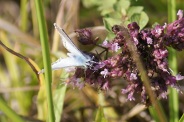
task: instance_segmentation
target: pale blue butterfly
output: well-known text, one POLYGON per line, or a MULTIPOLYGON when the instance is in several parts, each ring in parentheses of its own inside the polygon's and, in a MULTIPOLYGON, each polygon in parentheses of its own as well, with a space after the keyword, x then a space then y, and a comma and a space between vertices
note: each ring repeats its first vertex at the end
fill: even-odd
MULTIPOLYGON (((64 46, 69 52, 68 54, 67 52, 68 57, 66 58, 61 58, 59 59, 51 65, 52 70, 55 70, 63 68, 76 67, 80 67, 86 69, 91 66, 92 66, 93 62, 94 64, 93 58, 87 55, 82 52, 77 48, 69 37, 65 32, 63 29, 56 25, 58 24, 54 23, 55 28, 58 32, 60 35, 62 42, 64 46)), ((42 69, 39 73, 40 75, 40 73, 44 73, 44 69, 42 69)))

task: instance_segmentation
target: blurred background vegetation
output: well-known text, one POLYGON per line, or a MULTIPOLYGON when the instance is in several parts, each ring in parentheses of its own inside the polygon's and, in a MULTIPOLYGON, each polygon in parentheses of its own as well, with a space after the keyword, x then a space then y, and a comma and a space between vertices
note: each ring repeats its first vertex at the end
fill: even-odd
MULTIPOLYGON (((74 88, 70 86, 66 88, 62 81, 67 81, 68 74, 63 70, 55 71, 53 75, 53 82, 52 84, 55 113, 62 122, 83 122, 98 121, 97 113, 102 109, 98 109, 98 105, 103 106, 103 110, 106 119, 110 122, 124 121, 135 122, 151 122, 153 119, 148 110, 145 106, 140 104, 136 101, 127 102, 125 95, 121 94, 121 89, 125 87, 126 83, 121 79, 113 81, 113 86, 109 91, 105 92, 99 90, 88 86, 82 89, 74 88)), ((81 45, 75 41, 77 39, 74 30, 81 28, 91 28, 94 37, 100 37, 100 43, 104 40, 107 34, 107 31, 104 26, 104 21, 107 16, 106 12, 111 11, 112 3, 117 3, 119 0, 43 0, 44 12, 47 26, 52 62, 56 60, 59 57, 63 57, 66 55, 66 51, 61 45, 59 36, 54 29, 53 23, 58 23, 69 35, 79 47, 80 49, 88 51, 92 50, 93 46, 89 48, 81 45)), ((46 121, 47 117, 47 105, 45 101, 44 85, 43 80, 39 81, 36 75, 27 63, 23 60, 13 55, 0 47, 0 98, 7 102, 5 103, 19 115, 29 121, 33 122, 42 121, 46 121)), ((38 25, 35 4, 33 0, 0 0, 0 40, 11 49, 33 60, 40 69, 43 68, 42 53, 40 42, 38 25)), ((165 0, 121 0, 119 1, 129 1, 130 6, 142 6, 144 11, 149 18, 146 28, 150 28, 154 23, 158 23, 162 25, 166 22, 167 24, 167 1, 165 0)), ((184 56, 183 52, 177 52, 179 73, 184 74, 184 64, 183 62, 184 56)), ((184 95, 179 93, 179 111, 181 116, 184 110, 184 95)), ((0 109, 0 122, 9 122, 13 121, 11 117, 7 117, 0 109)), ((176 0, 176 10, 180 9, 184 10, 184 4, 183 0, 176 0)), ((168 110, 168 100, 161 100, 162 104, 167 116, 169 116, 167 112, 168 110)), ((179 83, 182 90, 184 89, 183 83, 179 83)))

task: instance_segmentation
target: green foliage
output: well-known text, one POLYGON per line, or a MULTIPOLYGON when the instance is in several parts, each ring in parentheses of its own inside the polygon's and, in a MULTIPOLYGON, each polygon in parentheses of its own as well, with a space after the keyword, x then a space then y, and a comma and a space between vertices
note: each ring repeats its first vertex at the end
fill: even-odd
POLYGON ((136 22, 137 22, 140 27, 140 29, 143 29, 147 24, 149 20, 148 16, 147 15, 143 10, 143 7, 141 6, 130 6, 130 0, 102 0, 100 1, 90 0, 90 2, 88 2, 85 0, 83 0, 84 7, 85 6, 89 7, 92 6, 98 6, 98 10, 100 11, 103 18, 104 25, 108 32, 108 37, 109 39, 113 38, 112 30, 112 26, 116 25, 120 25, 120 24, 125 26, 126 27, 129 23, 136 22), (107 4, 104 4, 105 3, 107 4))
POLYGON ((54 91, 53 96, 54 104, 55 118, 56 118, 55 122, 60 122, 61 116, 62 115, 64 102, 65 94, 67 86, 68 85, 63 84, 64 81, 65 83, 65 81, 69 76, 70 75, 63 70, 63 72, 61 74, 61 82, 58 83, 60 84, 58 84, 56 89, 54 91))
POLYGON ((179 121, 180 122, 184 122, 184 114, 183 114, 179 121))
POLYGON ((48 112, 48 120, 49 122, 53 122, 55 121, 54 108, 53 104, 52 89, 52 77, 51 68, 50 63, 51 65, 50 57, 50 53, 48 39, 48 34, 46 24, 46 20, 44 14, 42 1, 35 0, 35 3, 37 15, 39 28, 40 37, 42 49, 43 62, 45 71, 45 86, 47 102, 48 112))
POLYGON ((148 22, 149 19, 146 13, 142 11, 143 12, 141 12, 138 14, 133 14, 130 18, 130 22, 137 22, 140 28, 140 30, 144 28, 148 22))
POLYGON ((97 111, 96 117, 95 118, 95 122, 107 122, 109 121, 105 118, 104 114, 103 109, 102 107, 99 107, 97 111))
POLYGON ((103 19, 104 25, 106 28, 108 32, 112 32, 112 26, 116 24, 121 24, 121 21, 119 19, 115 19, 107 17, 104 17, 103 19))

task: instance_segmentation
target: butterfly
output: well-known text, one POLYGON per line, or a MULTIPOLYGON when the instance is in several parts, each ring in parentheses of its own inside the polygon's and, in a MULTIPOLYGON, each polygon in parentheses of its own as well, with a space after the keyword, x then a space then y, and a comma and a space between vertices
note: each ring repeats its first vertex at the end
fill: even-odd
MULTIPOLYGON (((79 67, 84 69, 88 69, 87 68, 92 66, 92 63, 94 63, 93 58, 86 54, 80 51, 75 45, 69 37, 62 28, 60 28, 55 22, 54 24, 55 28, 58 32, 61 38, 61 40, 63 44, 63 46, 67 49, 69 53, 67 53, 68 57, 64 58, 61 58, 59 59, 51 65, 52 70, 57 70, 63 68, 79 67)), ((42 69, 39 73, 40 75, 40 73, 44 73, 44 69, 42 69)))

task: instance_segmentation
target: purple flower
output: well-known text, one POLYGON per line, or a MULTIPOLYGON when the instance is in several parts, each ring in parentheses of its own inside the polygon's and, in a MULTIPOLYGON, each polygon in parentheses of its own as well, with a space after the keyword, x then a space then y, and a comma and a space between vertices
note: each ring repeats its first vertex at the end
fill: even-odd
POLYGON ((135 37, 133 37, 134 44, 137 45, 139 44, 137 43, 139 43, 137 38, 135 37))
MULTIPOLYGON (((183 80, 184 76, 179 75, 173 76, 169 68, 168 63, 168 46, 172 47, 178 50, 182 50, 184 47, 184 24, 183 11, 179 10, 177 16, 178 14, 178 19, 172 23, 163 25, 165 26, 157 25, 151 29, 147 29, 141 30, 136 22, 130 23, 128 26, 130 40, 125 40, 124 34, 124 28, 119 25, 112 26, 112 30, 115 35, 114 39, 110 40, 106 40, 100 45, 108 49, 111 53, 107 59, 104 59, 100 53, 95 57, 97 57, 94 61, 93 66, 89 67, 85 70, 80 68, 77 68, 74 75, 70 80, 69 84, 72 84, 80 88, 84 87, 86 83, 96 87, 103 90, 108 90, 112 84, 112 79, 118 79, 122 78, 126 80, 129 85, 125 88, 121 89, 122 94, 127 94, 127 100, 132 101, 137 99, 133 96, 139 94, 141 98, 141 102, 145 104, 149 104, 150 102, 141 78, 141 74, 136 65, 131 55, 131 52, 128 48, 126 41, 132 41, 135 45, 145 67, 148 76, 151 82, 151 86, 157 96, 163 98, 167 98, 167 92, 168 86, 171 86, 177 88, 177 80, 183 80)), ((87 30, 82 30, 77 32, 79 33, 81 42, 85 44, 92 44, 93 42, 91 37, 92 35, 91 31, 87 30)))
POLYGON ((152 44, 153 42, 153 41, 150 37, 146 37, 147 43, 148 44, 152 44))
POLYGON ((157 59, 163 59, 167 57, 168 55, 168 51, 165 49, 157 49, 153 51, 153 56, 157 59))
POLYGON ((175 76, 176 78, 176 80, 183 80, 184 78, 184 76, 182 76, 179 74, 175 76))
POLYGON ((108 69, 105 68, 104 70, 99 73, 104 76, 105 79, 109 73, 108 70, 108 69))
POLYGON ((109 90, 109 81, 107 81, 103 84, 102 89, 105 90, 109 90))
POLYGON ((130 77, 131 82, 133 80, 137 80, 137 74, 133 73, 132 74, 131 72, 130 77))
POLYGON ((162 37, 164 33, 164 27, 159 25, 156 25, 154 29, 152 29, 151 33, 153 33, 151 34, 157 38, 162 37))
POLYGON ((111 73, 110 71, 109 76, 112 76, 110 77, 115 78, 123 76, 124 72, 122 68, 117 68, 119 67, 111 69, 111 73))
POLYGON ((75 31, 78 37, 78 40, 81 44, 86 45, 93 44, 94 43, 92 37, 92 33, 90 29, 79 29, 75 31))
POLYGON ((135 98, 133 96, 134 92, 130 92, 128 95, 128 100, 131 101, 135 101, 135 98))
POLYGON ((110 50, 117 52, 121 47, 117 44, 119 43, 114 42, 116 43, 111 42, 110 44, 106 39, 102 44, 102 46, 103 46, 109 49, 110 50))
POLYGON ((169 24, 168 23, 167 29, 166 38, 165 36, 166 40, 165 44, 168 46, 170 46, 180 51, 181 50, 184 48, 184 24, 183 11, 181 10, 179 10, 177 16, 178 14, 178 20, 175 21, 169 24))
POLYGON ((183 10, 179 10, 177 14, 179 20, 183 18, 183 10))
POLYGON ((111 46, 111 50, 115 51, 116 53, 120 48, 120 46, 118 46, 118 43, 113 43, 111 46))
POLYGON ((136 22, 134 22, 128 25, 128 26, 130 33, 130 34, 132 37, 135 45, 138 45, 139 42, 137 38, 139 33, 139 30, 140 28, 136 22))

